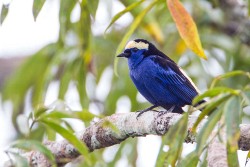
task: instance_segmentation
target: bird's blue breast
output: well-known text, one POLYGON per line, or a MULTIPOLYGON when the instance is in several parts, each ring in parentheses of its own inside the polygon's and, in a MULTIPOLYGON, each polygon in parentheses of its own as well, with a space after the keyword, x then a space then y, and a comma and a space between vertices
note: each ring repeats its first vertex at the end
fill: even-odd
POLYGON ((130 66, 130 75, 134 83, 138 90, 150 103, 162 106, 169 106, 174 105, 182 107, 187 104, 191 104, 193 98, 198 94, 195 90, 186 79, 185 77, 180 74, 178 74, 176 70, 170 67, 166 66, 162 66, 155 61, 156 56, 148 56, 143 59, 136 66, 132 68, 130 66))

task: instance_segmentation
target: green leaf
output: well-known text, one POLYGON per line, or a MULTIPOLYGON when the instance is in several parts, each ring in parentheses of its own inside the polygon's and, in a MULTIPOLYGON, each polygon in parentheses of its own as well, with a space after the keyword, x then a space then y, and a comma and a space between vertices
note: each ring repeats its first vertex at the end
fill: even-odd
POLYGON ((119 148, 116 153, 114 159, 110 162, 107 163, 107 165, 108 167, 111 166, 109 167, 115 166, 115 165, 117 162, 118 161, 122 158, 123 154, 124 147, 126 146, 126 142, 121 142, 123 143, 119 144, 119 148))
POLYGON ((40 142, 35 140, 29 140, 25 139, 27 140, 18 140, 12 143, 10 147, 17 148, 30 151, 30 150, 34 150, 39 152, 46 156, 51 163, 54 164, 56 163, 55 158, 51 151, 45 146, 40 142))
POLYGON ((220 119, 223 112, 223 111, 221 108, 220 110, 216 110, 218 111, 212 113, 208 118, 208 120, 204 125, 199 133, 197 137, 197 142, 196 151, 198 155, 202 155, 201 154, 203 150, 205 145, 206 145, 208 138, 209 140, 209 135, 210 135, 215 126, 218 122, 220 119))
POLYGON ((29 135, 28 137, 31 139, 36 140, 42 141, 43 140, 45 135, 45 131, 46 129, 41 124, 37 124, 38 126, 36 128, 32 129, 32 130, 29 135))
POLYGON ((250 16, 250 0, 248 0, 248 16, 250 16))
POLYGON ((64 0, 60 1, 60 7, 59 16, 60 30, 58 43, 59 43, 63 46, 65 42, 66 35, 69 29, 72 28, 72 24, 70 18, 72 12, 77 3, 77 1, 73 0, 74 1, 68 0, 64 0))
POLYGON ((111 122, 107 120, 106 120, 102 123, 102 127, 105 128, 110 128, 113 132, 117 134, 121 132, 120 131, 117 127, 116 125, 115 125, 111 122))
POLYGON ((36 20, 37 17, 44 4, 46 0, 34 0, 33 5, 33 11, 32 9, 34 18, 36 20))
POLYGON ((55 53, 56 49, 56 44, 50 44, 42 49, 34 55, 30 57, 29 56, 22 65, 15 72, 7 81, 4 85, 3 92, 2 91, 3 99, 6 100, 11 100, 13 104, 14 109, 13 107, 14 112, 12 116, 13 120, 16 120, 17 115, 23 111, 23 105, 26 93, 34 85, 34 89, 30 90, 33 91, 32 94, 33 107, 36 108, 38 107, 37 104, 42 104, 43 102, 42 100, 44 96, 43 96, 45 91, 40 89, 36 89, 41 85, 40 81, 44 83, 41 76, 45 77, 44 72, 48 65, 52 57, 55 53))
POLYGON ((36 119, 40 117, 42 115, 47 113, 45 112, 49 109, 47 107, 43 106, 39 107, 37 107, 39 108, 35 110, 34 113, 34 118, 36 119))
MULTIPOLYGON (((224 102, 230 97, 232 96, 228 94, 222 94, 222 95, 217 98, 217 97, 211 100, 209 104, 207 106, 201 113, 198 117, 192 128, 192 129, 195 133, 197 127, 201 121, 202 121, 204 117, 208 115, 217 108, 218 108, 219 105, 224 102)), ((216 110, 215 112, 217 112, 216 110)))
POLYGON ((40 72, 39 78, 34 81, 33 89, 32 102, 34 107, 36 107, 38 105, 43 104, 45 96, 45 93, 50 81, 51 81, 55 74, 51 71, 54 71, 51 69, 59 66, 59 60, 62 54, 61 53, 65 50, 61 51, 57 51, 58 47, 58 45, 54 45, 55 48, 50 48, 53 50, 49 50, 43 53, 42 53, 41 57, 42 56, 46 55, 52 58, 48 61, 42 63, 44 63, 44 68, 42 65, 39 70, 40 72))
POLYGON ((243 99, 243 105, 247 106, 250 105, 250 91, 244 91, 246 90, 242 91, 241 92, 241 96, 243 99))
POLYGON ((63 100, 66 93, 68 89, 69 84, 73 77, 72 76, 72 72, 74 63, 69 63, 65 65, 66 67, 64 68, 62 73, 64 74, 61 77, 60 82, 59 93, 58 98, 63 100))
POLYGON ((193 167, 197 166, 199 159, 199 157, 195 151, 194 151, 190 153, 186 156, 186 157, 179 162, 178 161, 177 167, 193 167))
POLYGON ((79 25, 80 31, 78 31, 78 35, 81 37, 80 39, 81 53, 80 55, 84 60, 85 65, 88 65, 91 61, 92 57, 91 50, 91 39, 92 35, 91 28, 91 23, 90 12, 88 7, 88 3, 87 0, 82 0, 81 3, 81 12, 79 25))
POLYGON ((215 87, 216 84, 221 80, 232 77, 240 75, 245 75, 249 77, 249 73, 247 72, 242 71, 238 70, 236 71, 234 71, 226 73, 216 77, 212 82, 211 87, 210 85, 210 89, 215 87))
POLYGON ((48 140, 55 141, 56 139, 56 132, 47 125, 44 125, 46 131, 46 135, 48 139, 48 140))
POLYGON ((159 154, 158 155, 156 163, 156 167, 159 167, 166 166, 166 164, 173 165, 174 167, 182 151, 182 147, 185 137, 186 139, 187 131, 188 113, 184 113, 182 117, 176 124, 171 127, 167 133, 163 138, 162 143, 159 154), (163 149, 164 145, 168 145, 169 149, 167 152, 164 152, 163 149))
MULTIPOLYGON (((142 20, 145 16, 155 5, 156 4, 160 1, 156 0, 152 2, 141 12, 141 13, 136 16, 132 24, 130 25, 128 30, 125 35, 124 35, 122 40, 118 46, 116 51, 116 55, 119 55, 117 54, 121 53, 125 46, 128 40, 133 33, 139 25, 140 24, 142 20)), ((117 69, 118 63, 118 59, 116 56, 114 63, 114 71, 117 76, 118 76, 117 69)))
POLYGON ((206 149, 203 157, 202 155, 202 159, 200 159, 199 167, 207 167, 208 166, 207 157, 208 152, 206 149))
POLYGON ((72 133, 68 130, 63 127, 59 124, 51 120, 47 119, 44 119, 40 121, 42 122, 58 133, 75 146, 76 149, 77 147, 77 151, 79 151, 84 157, 88 165, 91 165, 91 161, 88 154, 89 154, 89 152, 87 146, 81 141, 72 133))
POLYGON ((72 114, 65 112, 57 111, 53 111, 47 114, 45 114, 38 118, 38 120, 42 120, 46 118, 58 119, 65 118, 74 118, 73 114, 72 114))
POLYGON ((2 8, 0 18, 0 23, 2 26, 2 24, 6 17, 8 13, 9 8, 9 4, 7 5, 2 5, 2 8))
POLYGON ((238 149, 238 141, 240 137, 240 130, 239 125, 241 121, 241 106, 239 97, 235 96, 229 99, 225 105, 224 109, 225 115, 226 130, 227 138, 227 153, 228 159, 227 157, 229 167, 234 167, 239 166, 238 159, 237 151, 238 149))
POLYGON ((18 153, 13 152, 9 151, 7 153, 12 155, 14 158, 14 165, 13 163, 14 167, 29 167, 29 165, 27 159, 22 156, 18 153))
POLYGON ((107 31, 114 23, 115 22, 122 16, 126 13, 132 10, 142 3, 143 2, 146 0, 141 0, 137 2, 135 2, 133 3, 120 12, 115 15, 112 19, 110 23, 107 27, 105 31, 103 32, 106 33, 107 31))
POLYGON ((88 7, 90 12, 93 17, 94 19, 95 17, 98 6, 99 2, 99 0, 88 0, 88 7))
POLYGON ((199 103, 198 102, 206 97, 213 97, 223 93, 228 93, 234 95, 239 95, 240 93, 240 91, 236 90, 226 87, 215 87, 217 88, 213 88, 208 90, 202 94, 194 98, 196 99, 193 100, 193 104, 199 103))
POLYGON ((87 108, 88 104, 89 104, 89 100, 86 92, 86 81, 87 69, 82 60, 81 59, 78 65, 78 68, 76 68, 76 75, 77 87, 80 98, 80 102, 83 108, 87 108))
POLYGON ((80 112, 76 111, 74 113, 75 116, 83 121, 87 121, 87 122, 91 121, 94 117, 101 118, 100 116, 93 114, 90 112, 86 110, 82 110, 84 111, 78 111, 80 112))

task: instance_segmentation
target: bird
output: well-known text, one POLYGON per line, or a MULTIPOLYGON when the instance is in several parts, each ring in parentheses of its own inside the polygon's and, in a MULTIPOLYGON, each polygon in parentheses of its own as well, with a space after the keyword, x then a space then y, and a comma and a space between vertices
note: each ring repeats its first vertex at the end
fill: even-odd
MULTIPOLYGON (((140 94, 153 105, 143 110, 140 110, 137 118, 141 116, 144 113, 155 108, 159 107, 163 107, 168 112, 178 113, 182 114, 184 112, 182 108, 186 105, 192 105, 192 100, 200 93, 198 89, 192 81, 182 69, 171 59, 165 54, 158 49, 153 44, 148 41, 144 39, 136 39, 128 42, 123 52, 116 57, 123 57, 128 59, 128 64, 130 76, 133 82, 140 94)), ((205 100, 201 100, 196 104, 193 105, 195 107, 205 102, 205 100)))

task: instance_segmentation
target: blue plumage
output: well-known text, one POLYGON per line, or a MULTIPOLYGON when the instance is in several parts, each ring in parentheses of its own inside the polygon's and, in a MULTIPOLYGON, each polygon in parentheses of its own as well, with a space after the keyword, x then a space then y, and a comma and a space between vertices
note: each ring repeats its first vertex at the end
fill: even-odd
MULTIPOLYGON (((181 113, 183 112, 182 107, 185 105, 191 105, 194 97, 198 95, 198 91, 190 79, 185 74, 176 64, 176 63, 160 51, 152 44, 145 40, 141 39, 137 39, 128 43, 123 53, 117 56, 120 57, 128 57, 128 64, 130 72, 130 76, 135 85, 138 90, 153 106, 149 108, 142 111, 138 116, 144 112, 154 108, 160 106, 168 110, 172 110, 174 112, 181 113)), ((201 101, 200 103, 205 102, 201 101)))

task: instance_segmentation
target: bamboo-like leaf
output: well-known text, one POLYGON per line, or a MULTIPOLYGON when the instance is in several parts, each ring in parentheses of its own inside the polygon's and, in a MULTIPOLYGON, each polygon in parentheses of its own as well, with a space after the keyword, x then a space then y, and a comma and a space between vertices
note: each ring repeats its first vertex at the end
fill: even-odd
MULTIPOLYGON (((140 28, 141 27, 153 38, 160 44, 162 45, 164 42, 164 36, 160 27, 160 23, 153 17, 152 16, 154 15, 149 15, 145 20, 144 18, 140 24, 140 28)), ((144 9, 143 5, 139 5, 134 9, 130 11, 130 12, 133 17, 135 17, 144 10, 144 9)), ((121 2, 124 6, 128 6, 134 3, 134 0, 128 0, 126 1, 121 1, 121 2)), ((159 0, 159 6, 163 6, 165 2, 165 0, 159 0)))
POLYGON ((126 143, 125 142, 121 142, 123 143, 119 144, 119 149, 117 151, 113 160, 106 165, 108 166, 112 167, 110 166, 115 166, 116 163, 118 163, 116 162, 120 160, 123 155, 123 151, 125 146, 126 146, 126 143))
POLYGON ((60 7, 59 16, 60 30, 58 43, 64 44, 67 31, 71 28, 72 24, 70 20, 70 17, 72 12, 74 8, 77 3, 77 1, 73 0, 74 1, 63 0, 61 1, 60 2, 60 7))
POLYGON ((207 167, 208 165, 207 156, 208 152, 206 148, 204 155, 203 154, 202 159, 200 159, 199 167, 207 167))
POLYGON ((250 92, 248 91, 243 92, 242 90, 241 95, 242 99, 243 97, 243 106, 247 106, 250 105, 250 92))
POLYGON ((150 22, 145 24, 143 27, 158 43, 163 44, 164 40, 164 36, 160 26, 159 23, 153 20, 153 21, 150 22))
MULTIPOLYGON (((192 128, 192 129, 195 133, 197 127, 201 121, 202 121, 205 116, 210 115, 208 114, 216 108, 218 108, 219 105, 224 102, 230 97, 232 96, 229 94, 224 94, 222 95, 214 100, 211 100, 210 104, 204 109, 198 117, 192 128)), ((214 111, 217 112, 219 111, 214 111)))
POLYGON ((34 18, 36 20, 37 17, 44 4, 46 0, 34 0, 33 5, 33 11, 32 9, 34 18))
POLYGON ((187 134, 187 129, 188 113, 184 113, 182 117, 175 125, 171 127, 164 138, 163 137, 162 143, 159 154, 158 155, 156 163, 156 167, 160 167, 165 166, 168 164, 174 166, 176 166, 175 165, 177 161, 180 156, 182 150, 182 146, 185 138, 187 134), (164 144, 169 146, 169 150, 166 152, 163 151, 164 144))
POLYGON ((248 16, 250 16, 250 0, 248 0, 248 16))
POLYGON ((221 80, 228 78, 235 77, 233 76, 245 75, 249 77, 250 79, 249 74, 250 73, 239 70, 235 70, 237 71, 232 71, 218 76, 213 80, 211 85, 210 88, 210 89, 215 87, 216 84, 221 80))
POLYGON ((93 114, 90 112, 86 110, 82 110, 84 111, 74 112, 74 114, 76 117, 77 118, 81 119, 83 121, 87 121, 87 122, 91 121, 94 117, 101 118, 100 116, 93 114))
POLYGON ((175 51, 174 52, 178 55, 182 55, 185 51, 187 49, 187 45, 185 43, 183 39, 179 39, 177 43, 176 42, 175 51))
POLYGON ((141 1, 135 2, 133 3, 120 12, 115 15, 112 19, 110 23, 107 27, 105 31, 103 32, 106 33, 109 28, 122 16, 126 13, 134 9, 135 8, 143 2, 146 0, 139 0, 141 1))
POLYGON ((28 137, 31 139, 41 141, 44 139, 45 131, 46 129, 41 124, 37 124, 38 126, 36 128, 32 129, 30 128, 31 131, 28 137))
POLYGON ((54 49, 53 47, 52 50, 48 50, 47 52, 41 54, 41 56, 43 56, 45 55, 51 58, 48 62, 48 60, 43 60, 46 62, 40 62, 42 65, 42 63, 45 65, 40 67, 37 65, 35 66, 39 67, 38 69, 40 72, 39 79, 34 80, 32 96, 32 99, 33 107, 35 107, 38 105, 43 104, 45 96, 45 92, 49 84, 49 81, 52 79, 53 75, 52 71, 51 69, 57 65, 59 57, 60 57, 60 51, 59 53, 55 50, 59 48, 56 45, 54 49))
POLYGON ((46 131, 46 135, 48 138, 48 140, 54 141, 56 138, 56 132, 48 126, 46 125, 44 126, 46 131))
POLYGON ((81 59, 78 64, 78 68, 76 65, 76 75, 77 87, 80 98, 80 102, 82 106, 86 108, 86 107, 88 104, 89 99, 88 98, 86 91, 86 77, 87 71, 86 66, 85 66, 83 61, 81 59))
MULTIPOLYGON (((158 3, 158 0, 155 0, 149 4, 141 13, 137 15, 133 22, 130 26, 128 30, 125 35, 124 35, 122 40, 118 46, 116 51, 116 55, 118 55, 124 48, 128 40, 135 30, 139 25, 140 24, 142 20, 152 7, 154 7, 155 4, 158 3)), ((118 60, 116 57, 114 64, 114 71, 117 76, 118 76, 117 70, 118 60)))
POLYGON ((209 136, 217 123, 220 119, 223 112, 223 110, 221 109, 214 112, 209 116, 208 120, 202 128, 200 132, 197 137, 197 142, 196 151, 198 155, 202 155, 201 154, 204 148, 204 146, 207 142, 207 141, 209 138, 209 136))
MULTIPOLYGON (((11 77, 7 81, 4 86, 3 93, 2 91, 3 99, 6 100, 10 100, 13 102, 14 110, 13 116, 13 120, 16 120, 17 115, 22 111, 22 107, 21 106, 25 98, 25 96, 30 87, 31 87, 37 84, 41 85, 41 80, 41 76, 44 76, 44 69, 46 69, 51 59, 51 54, 52 56, 55 52, 56 46, 55 44, 51 44, 42 49, 34 55, 28 58, 27 59, 11 77)), ((42 89, 37 89, 38 87, 41 88, 41 86, 38 86, 37 87, 33 89, 32 99, 34 108, 36 108, 37 104, 41 102, 41 98, 44 92, 45 91, 39 91, 42 89)))
POLYGON ((194 98, 193 103, 194 104, 198 103, 198 102, 206 97, 214 97, 220 94, 224 94, 226 93, 234 95, 239 95, 240 93, 240 91, 236 90, 226 87, 215 87, 217 88, 209 89, 209 90, 194 98))
POLYGON ((62 119, 60 118, 74 118, 73 114, 72 114, 65 112, 55 111, 53 111, 47 114, 42 115, 39 119, 38 117, 38 120, 41 120, 45 118, 62 119))
POLYGON ((98 6, 99 2, 99 0, 88 0, 88 7, 90 12, 93 17, 94 19, 95 17, 98 6))
POLYGON ((28 167, 29 165, 27 159, 22 156, 19 154, 14 152, 8 151, 7 153, 12 155, 14 158, 14 162, 13 163, 15 164, 12 164, 16 167, 28 167))
POLYGON ((73 78, 72 75, 73 65, 75 64, 71 63, 69 63, 64 66, 66 66, 63 70, 63 74, 60 80, 59 94, 58 97, 60 99, 64 99, 64 97, 68 89, 69 84, 72 78, 73 78))
POLYGON ((6 17, 8 13, 9 7, 9 5, 2 5, 2 8, 0 18, 0 24, 1 26, 6 17))
POLYGON ((192 18, 180 2, 179 0, 167 0, 167 2, 168 8, 175 22, 180 35, 185 42, 188 47, 201 58, 207 59, 201 44, 198 32, 196 25, 192 18))
POLYGON ((117 134, 121 132, 120 131, 117 127, 118 126, 116 126, 111 122, 107 120, 105 120, 102 125, 103 128, 109 128, 114 132, 117 134))
POLYGON ((238 141, 240 137, 240 132, 239 125, 241 121, 241 106, 239 97, 235 96, 228 100, 224 108, 225 116, 226 127, 227 141, 227 158, 229 167, 234 167, 239 166, 237 151, 238 149, 238 141))
POLYGON ((194 151, 190 153, 186 156, 186 157, 179 162, 178 161, 177 167, 193 167, 197 166, 199 159, 199 157, 195 151, 194 151))
POLYGON ((91 165, 91 161, 88 154, 88 149, 86 145, 81 141, 72 133, 68 130, 63 127, 59 124, 51 120, 47 119, 44 119, 40 121, 42 122, 61 135, 76 147, 79 152, 83 155, 88 165, 91 165))
POLYGON ((17 148, 25 150, 34 150, 38 151, 47 157, 49 161, 53 164, 55 164, 55 158, 51 151, 40 142, 35 140, 18 140, 11 144, 11 147, 16 148, 17 148))
POLYGON ((81 55, 86 65, 88 65, 91 61, 92 57, 91 53, 90 49, 91 51, 91 25, 90 12, 88 7, 88 3, 87 0, 82 0, 81 3, 81 7, 80 24, 80 28, 78 32, 78 34, 80 37, 80 41, 81 51, 80 55, 81 55))
POLYGON ((42 115, 45 114, 48 109, 49 108, 47 108, 43 106, 41 107, 40 107, 36 110, 34 111, 33 116, 36 120, 38 118, 42 115))

